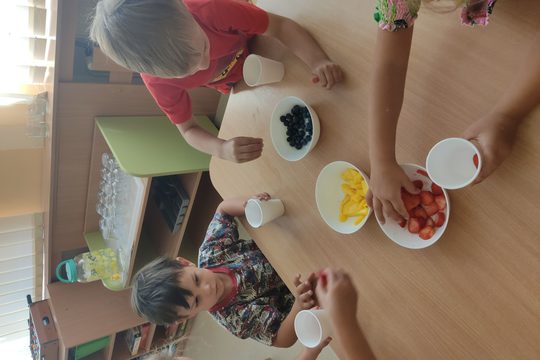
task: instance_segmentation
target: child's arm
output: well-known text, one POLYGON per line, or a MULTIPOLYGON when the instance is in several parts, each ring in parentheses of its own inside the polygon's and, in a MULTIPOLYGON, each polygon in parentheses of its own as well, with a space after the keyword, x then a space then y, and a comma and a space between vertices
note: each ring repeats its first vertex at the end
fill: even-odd
POLYGON ((252 196, 243 196, 235 198, 226 199, 221 202, 216 211, 218 213, 224 214, 237 217, 238 216, 243 216, 245 213, 245 208, 247 201, 251 198, 256 198, 265 201, 270 199, 272 197, 267 193, 262 193, 252 196))
POLYGON ((310 309, 315 306, 315 301, 313 300, 314 290, 311 288, 314 281, 315 274, 311 273, 305 282, 300 282, 300 274, 296 275, 293 282, 295 286, 295 301, 291 310, 281 324, 276 336, 271 346, 280 347, 290 347, 298 340, 294 328, 294 321, 297 314, 304 309, 310 309))
POLYGON ((344 271, 327 269, 320 276, 316 289, 317 297, 322 308, 327 311, 332 322, 334 333, 334 338, 340 345, 346 356, 345 359, 350 360, 360 360, 375 359, 374 355, 360 327, 356 318, 357 308, 357 292, 349 276, 344 271))
POLYGON ((482 155, 482 169, 475 183, 479 183, 491 174, 504 160, 510 153, 514 143, 519 126, 527 116, 540 102, 540 35, 534 41, 532 48, 514 81, 489 114, 470 125, 464 134, 465 138, 475 141, 479 146, 482 155))
POLYGON ((227 140, 220 139, 199 126, 193 118, 185 122, 177 125, 179 130, 185 139, 191 146, 200 151, 223 159, 240 163, 250 161, 256 159, 261 155, 263 147, 263 142, 261 138, 241 137, 237 137, 227 140))
POLYGON ((402 217, 407 219, 408 215, 401 198, 401 187, 412 193, 418 193, 414 186, 398 164, 395 157, 395 150, 396 128, 402 105, 409 56, 413 32, 413 26, 394 32, 379 29, 375 54, 374 73, 372 80, 369 109, 369 153, 371 169, 370 191, 367 196, 368 204, 373 208, 378 219, 384 223, 385 217, 390 217, 398 221, 402 217))
POLYGON ((327 89, 331 89, 335 83, 341 82, 343 78, 341 67, 331 61, 312 36, 308 32, 295 22, 290 19, 277 15, 269 13, 269 25, 267 30, 264 35, 272 36, 276 38, 293 51, 295 55, 307 64, 315 76, 313 82, 318 82, 327 89))

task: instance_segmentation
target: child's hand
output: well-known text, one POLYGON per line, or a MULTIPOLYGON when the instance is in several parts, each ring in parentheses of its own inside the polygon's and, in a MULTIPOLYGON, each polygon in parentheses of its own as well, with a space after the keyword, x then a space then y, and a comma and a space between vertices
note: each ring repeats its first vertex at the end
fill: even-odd
POLYGON ((369 190, 366 196, 366 200, 369 206, 373 209, 378 220, 384 224, 387 218, 391 218, 399 222, 402 218, 407 220, 408 214, 401 197, 401 189, 402 187, 410 193, 415 195, 419 192, 400 166, 396 162, 384 164, 372 164, 371 171, 371 178, 369 184, 369 190))
POLYGON ((312 71, 314 75, 312 82, 315 83, 320 83, 321 86, 329 90, 337 83, 341 82, 343 79, 343 74, 342 70, 340 66, 327 59, 326 59, 316 64, 312 71))
MULTIPOLYGON (((260 193, 253 196, 251 198, 260 200, 261 201, 267 201, 271 199, 271 195, 265 192, 261 193, 260 193)), ((245 208, 247 204, 247 199, 245 202, 244 200, 243 207, 245 208)))
POLYGON ((357 308, 357 301, 358 297, 357 292, 348 274, 341 270, 326 269, 320 274, 320 279, 315 290, 320 306, 330 314, 330 318, 337 323, 352 321, 356 321, 355 315, 357 308))
POLYGON ((316 305, 314 297, 314 293, 313 284, 315 280, 315 274, 311 273, 305 281, 301 282, 301 275, 299 274, 296 275, 293 281, 295 288, 295 303, 303 310, 310 309, 316 305))
POLYGON ((235 137, 222 143, 220 151, 220 158, 234 162, 241 163, 253 160, 261 156, 263 148, 263 141, 261 138, 241 137, 235 137))
POLYGON ((479 175, 473 184, 479 183, 489 176, 506 158, 511 152, 516 137, 518 126, 518 122, 496 113, 492 113, 471 124, 465 131, 463 135, 466 139, 473 141, 478 147, 482 156, 482 167, 479 175))
POLYGON ((327 338, 322 341, 321 341, 319 345, 313 348, 305 348, 296 360, 316 360, 319 355, 324 348, 332 341, 332 337, 327 337, 327 338))
POLYGON ((261 201, 267 201, 271 199, 271 197, 268 193, 264 192, 262 193, 260 193, 253 196, 253 198, 255 198, 261 201))

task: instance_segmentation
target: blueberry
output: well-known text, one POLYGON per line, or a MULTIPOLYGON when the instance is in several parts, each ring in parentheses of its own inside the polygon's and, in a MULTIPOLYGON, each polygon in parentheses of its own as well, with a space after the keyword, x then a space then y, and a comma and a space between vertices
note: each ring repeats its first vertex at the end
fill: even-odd
POLYGON ((305 134, 305 131, 303 130, 299 130, 298 133, 299 136, 303 138, 305 134))
POLYGON ((286 133, 287 136, 291 136, 292 134, 291 130, 287 130, 286 133))
POLYGON ((296 144, 295 147, 298 151, 299 150, 302 148, 302 144, 296 144))
POLYGON ((291 110, 292 113, 294 114, 298 114, 302 112, 302 108, 298 105, 295 105, 291 110))
POLYGON ((287 120, 291 121, 293 118, 292 114, 288 113, 285 115, 285 116, 287 120))
POLYGON ((305 140, 309 141, 307 142, 311 141, 312 138, 311 135, 307 135, 305 138, 305 140))
POLYGON ((286 119, 286 116, 282 115, 281 117, 280 115, 280 121, 283 123, 285 123, 286 119))

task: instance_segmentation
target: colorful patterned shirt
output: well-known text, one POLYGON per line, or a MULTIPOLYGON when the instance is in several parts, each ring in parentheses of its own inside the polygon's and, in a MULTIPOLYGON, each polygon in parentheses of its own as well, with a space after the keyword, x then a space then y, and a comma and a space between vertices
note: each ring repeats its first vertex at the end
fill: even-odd
MULTIPOLYGON (((384 30, 395 31, 412 26, 418 15, 421 3, 421 0, 376 0, 376 10, 373 18, 378 22, 380 28, 384 30)), ((462 23, 468 25, 487 25, 490 15, 497 0, 467 0, 462 8, 461 17, 462 23)))
POLYGON ((267 345, 272 345, 273 340, 277 333, 282 322, 290 311, 294 302, 294 297, 252 239, 244 240, 239 238, 237 225, 233 216, 216 213, 210 224, 204 241, 199 250, 198 267, 229 274, 235 285, 232 295, 210 310, 210 314, 224 327, 236 336, 243 338, 252 338, 267 345))

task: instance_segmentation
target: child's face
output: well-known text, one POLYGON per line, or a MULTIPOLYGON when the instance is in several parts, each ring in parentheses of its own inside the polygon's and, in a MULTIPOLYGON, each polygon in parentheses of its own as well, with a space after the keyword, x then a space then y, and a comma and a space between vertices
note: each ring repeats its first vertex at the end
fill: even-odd
POLYGON ((209 270, 198 268, 192 264, 189 266, 185 266, 179 279, 179 286, 192 292, 193 296, 187 298, 188 304, 190 305, 189 309, 179 307, 178 314, 179 318, 191 318, 203 311, 207 311, 220 301, 224 294, 225 289, 223 284, 218 275, 209 270))

